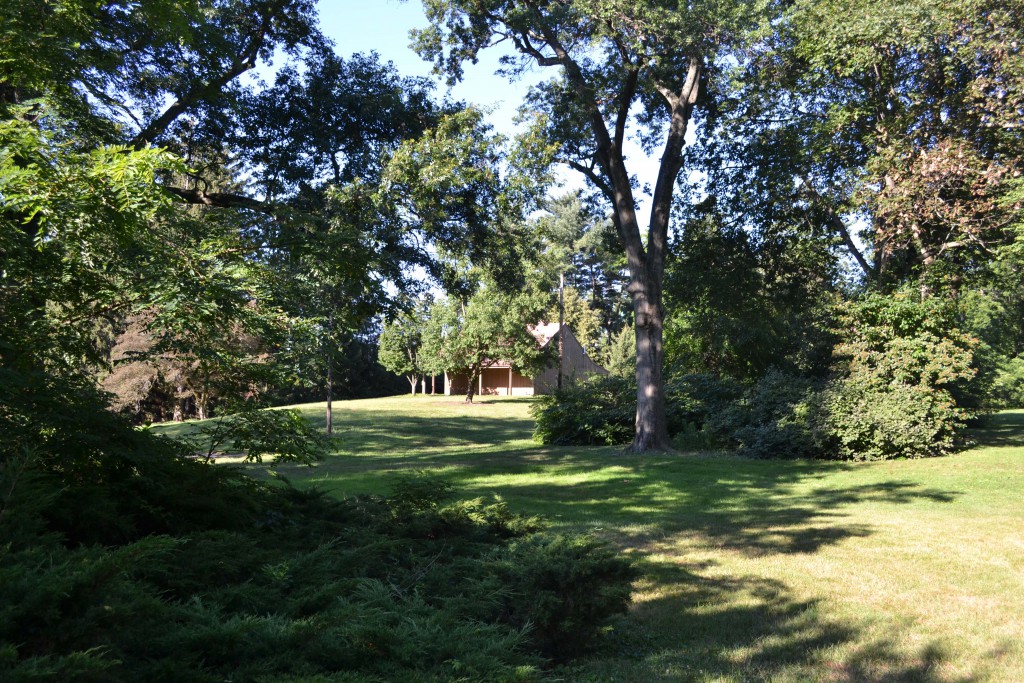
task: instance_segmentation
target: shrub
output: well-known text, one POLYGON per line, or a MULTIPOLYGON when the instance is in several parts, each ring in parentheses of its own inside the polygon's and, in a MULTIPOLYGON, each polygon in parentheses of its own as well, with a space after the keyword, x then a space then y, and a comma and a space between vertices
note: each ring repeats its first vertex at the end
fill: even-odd
POLYGON ((838 457, 856 460, 877 460, 904 457, 919 457, 944 453, 953 448, 955 435, 963 425, 963 412, 957 408, 948 392, 919 385, 894 384, 882 387, 856 375, 831 383, 823 398, 825 429, 838 457))
POLYGON ((634 379, 614 376, 601 376, 542 396, 529 408, 536 421, 534 436, 540 443, 564 445, 612 445, 629 443, 633 437, 635 426, 636 404, 636 385, 634 379))
MULTIPOLYGON (((614 445, 629 443, 635 434, 636 383, 633 378, 607 376, 593 378, 589 381, 542 396, 530 407, 536 422, 534 437, 543 444, 614 445)), ((739 395, 739 385, 707 374, 684 375, 666 382, 666 417, 670 435, 682 434, 706 446, 717 442, 718 437, 704 430, 710 416, 715 415, 739 395)))
POLYGON ((843 370, 831 381, 823 397, 824 427, 837 457, 862 460, 938 455, 953 450, 956 435, 975 414, 966 405, 978 405, 974 352, 978 341, 956 329, 948 305, 933 299, 922 300, 911 294, 899 294, 889 297, 873 295, 850 304, 844 318, 846 330, 844 342, 835 348, 843 370))
POLYGON ((454 501, 452 488, 437 480, 400 480, 394 496, 336 500, 315 491, 298 491, 280 483, 260 483, 230 468, 207 464, 186 447, 138 429, 108 410, 90 382, 58 381, 35 369, 0 369, 0 678, 0 680, 153 681, 541 681, 546 658, 578 651, 629 598, 630 565, 588 540, 547 536, 537 519, 516 515, 501 501, 454 501), (565 640, 566 647, 550 644, 553 637, 565 640))
POLYGON ((713 431, 727 437, 748 455, 764 458, 808 458, 821 456, 823 452, 823 436, 820 421, 821 381, 783 372, 773 368, 744 393, 742 400, 735 401, 712 418, 713 431))
POLYGON ((513 626, 526 630, 530 643, 546 656, 560 662, 580 654, 611 616, 625 611, 630 601, 631 583, 637 576, 634 566, 627 560, 618 556, 603 543, 591 538, 535 534, 493 552, 489 566, 509 589, 502 606, 503 619, 513 626))
POLYGON ((274 456, 273 464, 288 462, 310 465, 325 456, 329 450, 329 439, 311 425, 296 409, 272 409, 260 410, 253 406, 247 406, 242 411, 224 417, 207 421, 199 429, 196 436, 186 442, 192 451, 201 451, 200 444, 204 444, 207 457, 228 448, 244 453, 246 461, 261 462, 266 455, 274 456))

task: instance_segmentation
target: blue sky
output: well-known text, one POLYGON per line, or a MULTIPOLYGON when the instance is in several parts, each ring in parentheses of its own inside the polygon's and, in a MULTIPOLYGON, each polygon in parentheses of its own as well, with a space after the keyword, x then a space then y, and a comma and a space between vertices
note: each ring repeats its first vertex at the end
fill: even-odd
MULTIPOLYGON (((322 30, 335 41, 337 53, 345 57, 357 52, 377 51, 384 60, 392 61, 402 76, 430 76, 431 65, 420 58, 410 47, 409 31, 414 28, 423 28, 427 26, 421 2, 414 0, 403 2, 396 0, 319 0, 318 4, 322 30)), ((502 133, 512 133, 511 121, 529 86, 528 82, 509 83, 507 79, 494 75, 501 52, 493 49, 482 53, 480 63, 466 65, 464 81, 451 90, 452 98, 495 109, 490 117, 491 123, 502 133)), ((438 93, 448 92, 447 86, 438 79, 438 93)))

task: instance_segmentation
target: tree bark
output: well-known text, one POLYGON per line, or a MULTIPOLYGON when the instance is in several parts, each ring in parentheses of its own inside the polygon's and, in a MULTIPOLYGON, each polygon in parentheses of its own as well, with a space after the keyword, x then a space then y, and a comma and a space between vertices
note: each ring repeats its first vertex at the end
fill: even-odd
POLYGON ((209 193, 196 189, 188 189, 169 186, 164 186, 165 190, 181 199, 187 204, 223 208, 243 208, 270 215, 274 214, 276 208, 273 204, 235 193, 213 192, 209 193))
POLYGON ((479 379, 480 371, 476 371, 469 374, 468 386, 467 390, 466 403, 473 403, 473 398, 476 392, 476 385, 479 379))
POLYGON ((331 360, 328 359, 326 375, 326 393, 325 428, 327 436, 333 434, 333 413, 332 409, 333 389, 333 376, 331 364, 331 360))
POLYGON ((668 432, 663 381, 664 350, 663 345, 664 312, 661 305, 660 284, 653 282, 638 282, 634 280, 634 301, 636 357, 637 403, 635 436, 629 450, 636 452, 673 450, 668 432))

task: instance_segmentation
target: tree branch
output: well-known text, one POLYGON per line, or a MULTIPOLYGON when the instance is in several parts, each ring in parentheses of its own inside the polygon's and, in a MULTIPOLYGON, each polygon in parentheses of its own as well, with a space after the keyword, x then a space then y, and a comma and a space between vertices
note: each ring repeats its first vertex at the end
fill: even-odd
POLYGON ((276 207, 272 204, 239 194, 218 192, 208 193, 198 189, 188 189, 164 186, 164 189, 182 199, 186 204, 199 205, 222 208, 243 208, 248 209, 269 215, 273 215, 276 207))
POLYGON ((840 216, 830 207, 826 206, 822 198, 810 182, 808 178, 800 176, 801 186, 812 202, 820 211, 824 212, 829 225, 842 239, 845 245, 858 264, 865 276, 871 279, 875 274, 875 270, 867 261, 853 240, 847 227, 840 216))
POLYGON ((651 255, 651 266, 659 277, 664 265, 665 251, 667 247, 667 232, 673 191, 679 172, 682 167, 682 153, 688 124, 699 93, 699 83, 702 76, 702 63, 698 57, 691 57, 687 75, 680 93, 672 96, 670 123, 652 201, 651 216, 648 234, 648 250, 651 255))
POLYGON ((271 26, 271 22, 280 3, 267 7, 260 17, 260 23, 246 48, 223 73, 201 83, 186 94, 181 96, 160 115, 141 130, 130 142, 130 146, 139 149, 154 141, 161 134, 183 113, 205 99, 219 92, 229 83, 242 74, 256 66, 258 56, 271 26))

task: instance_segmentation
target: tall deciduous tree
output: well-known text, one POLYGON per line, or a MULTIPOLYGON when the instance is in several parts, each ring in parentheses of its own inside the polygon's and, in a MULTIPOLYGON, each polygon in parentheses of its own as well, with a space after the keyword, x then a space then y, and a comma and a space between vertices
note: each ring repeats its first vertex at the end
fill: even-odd
POLYGON ((713 69, 715 49, 744 16, 748 3, 685 3, 651 0, 570 0, 539 2, 532 0, 424 0, 431 27, 418 33, 418 49, 453 80, 460 78, 464 61, 475 61, 481 50, 497 42, 508 41, 522 58, 509 69, 514 74, 529 65, 558 68, 561 76, 534 90, 529 100, 544 135, 558 144, 557 158, 584 175, 608 201, 631 276, 629 291, 634 309, 638 380, 635 451, 669 449, 663 386, 663 308, 662 285, 672 199, 683 162, 683 150, 688 127, 713 69), (645 235, 641 228, 634 182, 624 156, 630 120, 639 121, 642 139, 649 149, 660 148, 660 165, 645 235))

